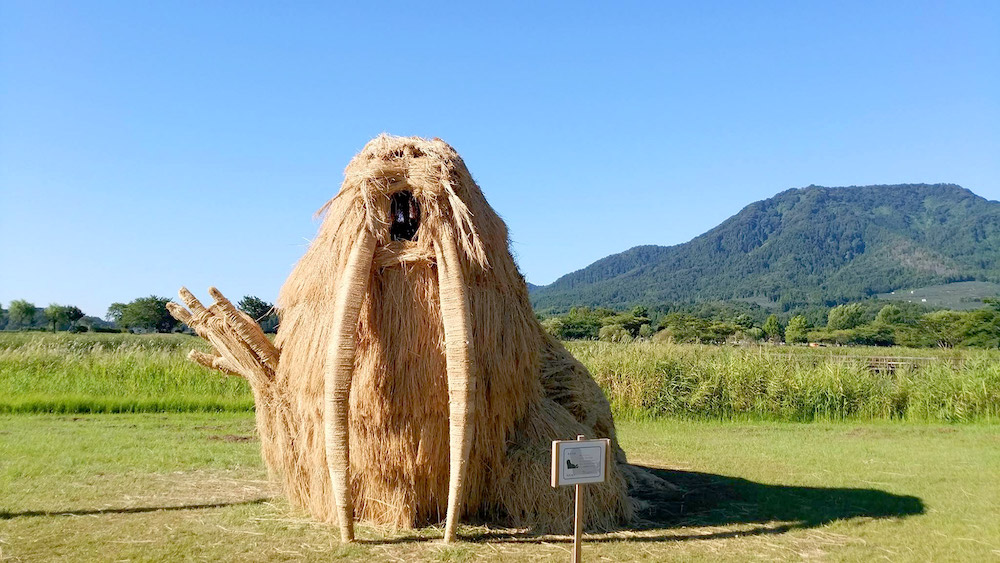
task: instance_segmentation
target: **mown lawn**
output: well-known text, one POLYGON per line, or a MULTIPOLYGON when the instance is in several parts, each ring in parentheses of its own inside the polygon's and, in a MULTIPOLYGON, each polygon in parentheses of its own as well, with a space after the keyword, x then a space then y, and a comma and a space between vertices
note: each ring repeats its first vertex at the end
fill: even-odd
MULTIPOLYGON (((589 537, 583 553, 588 560, 859 560, 928 561, 1000 559, 1000 426, 986 424, 707 422, 666 420, 619 423, 621 441, 633 462, 659 468, 688 492, 683 502, 662 503, 645 512, 646 521, 629 530, 589 537)), ((436 541, 442 530, 394 531, 361 526, 357 545, 340 546, 337 531, 293 511, 267 481, 249 412, 89 415, 1 415, 0 420, 0 557, 15 560, 383 560, 524 560, 568 558, 567 538, 556 536, 535 536, 516 530, 466 526, 459 532, 467 541, 448 547, 436 541)))

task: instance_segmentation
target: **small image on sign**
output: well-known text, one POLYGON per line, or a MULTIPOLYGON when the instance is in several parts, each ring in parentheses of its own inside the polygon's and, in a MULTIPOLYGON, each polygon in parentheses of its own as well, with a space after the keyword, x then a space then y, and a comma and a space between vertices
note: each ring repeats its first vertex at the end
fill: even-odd
POLYGON ((601 461, 603 458, 603 452, 601 447, 597 446, 586 446, 578 447, 568 446, 563 448, 563 454, 565 457, 565 474, 568 479, 579 479, 591 477, 599 477, 601 473, 601 461))
POLYGON ((610 439, 597 439, 595 440, 566 440, 553 442, 553 463, 552 486, 558 486, 602 482, 606 480, 606 469, 608 462, 610 439))

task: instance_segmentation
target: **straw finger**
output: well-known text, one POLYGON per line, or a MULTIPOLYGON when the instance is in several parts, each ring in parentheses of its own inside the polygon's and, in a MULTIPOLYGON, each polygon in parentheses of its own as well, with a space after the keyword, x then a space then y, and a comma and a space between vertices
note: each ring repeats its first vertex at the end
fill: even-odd
POLYGON ((209 293, 215 301, 220 310, 243 341, 247 344, 266 366, 273 370, 277 370, 278 356, 272 344, 264 337, 259 325, 248 316, 237 310, 231 302, 216 287, 209 287, 209 293))
POLYGON ((190 309, 191 313, 196 316, 206 312, 207 310, 202 304, 187 288, 182 286, 179 291, 179 296, 184 304, 190 309))
POLYGON ((191 314, 185 307, 173 302, 166 303, 166 307, 172 316, 177 320, 182 323, 189 325, 192 318, 191 314))
POLYGON ((242 377, 242 374, 237 371, 235 367, 224 358, 216 355, 207 354, 196 350, 191 350, 188 355, 189 359, 199 364, 212 369, 216 369, 228 374, 242 377))

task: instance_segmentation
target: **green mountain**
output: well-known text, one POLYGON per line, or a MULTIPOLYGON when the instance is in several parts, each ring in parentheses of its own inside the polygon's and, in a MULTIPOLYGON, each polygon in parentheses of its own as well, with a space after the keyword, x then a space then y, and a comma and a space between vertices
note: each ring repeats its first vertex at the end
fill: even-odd
POLYGON ((743 300, 789 308, 800 305, 831 305, 900 289, 962 281, 1000 282, 1000 203, 979 197, 961 186, 946 184, 911 184, 829 188, 817 186, 786 190, 769 199, 752 203, 713 229, 684 244, 672 246, 640 246, 607 257, 531 292, 532 302, 539 311, 559 311, 575 305, 632 306, 724 300, 743 300))

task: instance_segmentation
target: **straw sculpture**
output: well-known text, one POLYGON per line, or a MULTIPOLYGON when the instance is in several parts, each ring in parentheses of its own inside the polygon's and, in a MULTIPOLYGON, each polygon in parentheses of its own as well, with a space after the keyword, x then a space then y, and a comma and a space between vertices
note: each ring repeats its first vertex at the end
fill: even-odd
POLYGON ((525 283, 509 252, 506 226, 489 205, 455 150, 442 141, 379 135, 348 164, 340 193, 322 208, 325 218, 318 234, 282 288, 279 298, 280 328, 273 346, 254 322, 212 287, 215 303, 207 309, 183 287, 179 295, 187 308, 171 303, 171 312, 214 346, 216 354, 190 353, 194 362, 247 378, 253 391, 263 457, 291 501, 320 520, 339 524, 343 540, 353 540, 353 520, 408 528, 445 521, 445 541, 453 541, 459 519, 531 528, 539 532, 568 532, 572 525, 572 488, 550 488, 550 441, 583 436, 612 439, 615 457, 606 483, 587 486, 587 528, 603 531, 628 522, 634 509, 629 487, 667 485, 628 463, 617 443, 609 403, 586 369, 539 326, 530 304, 525 283))

